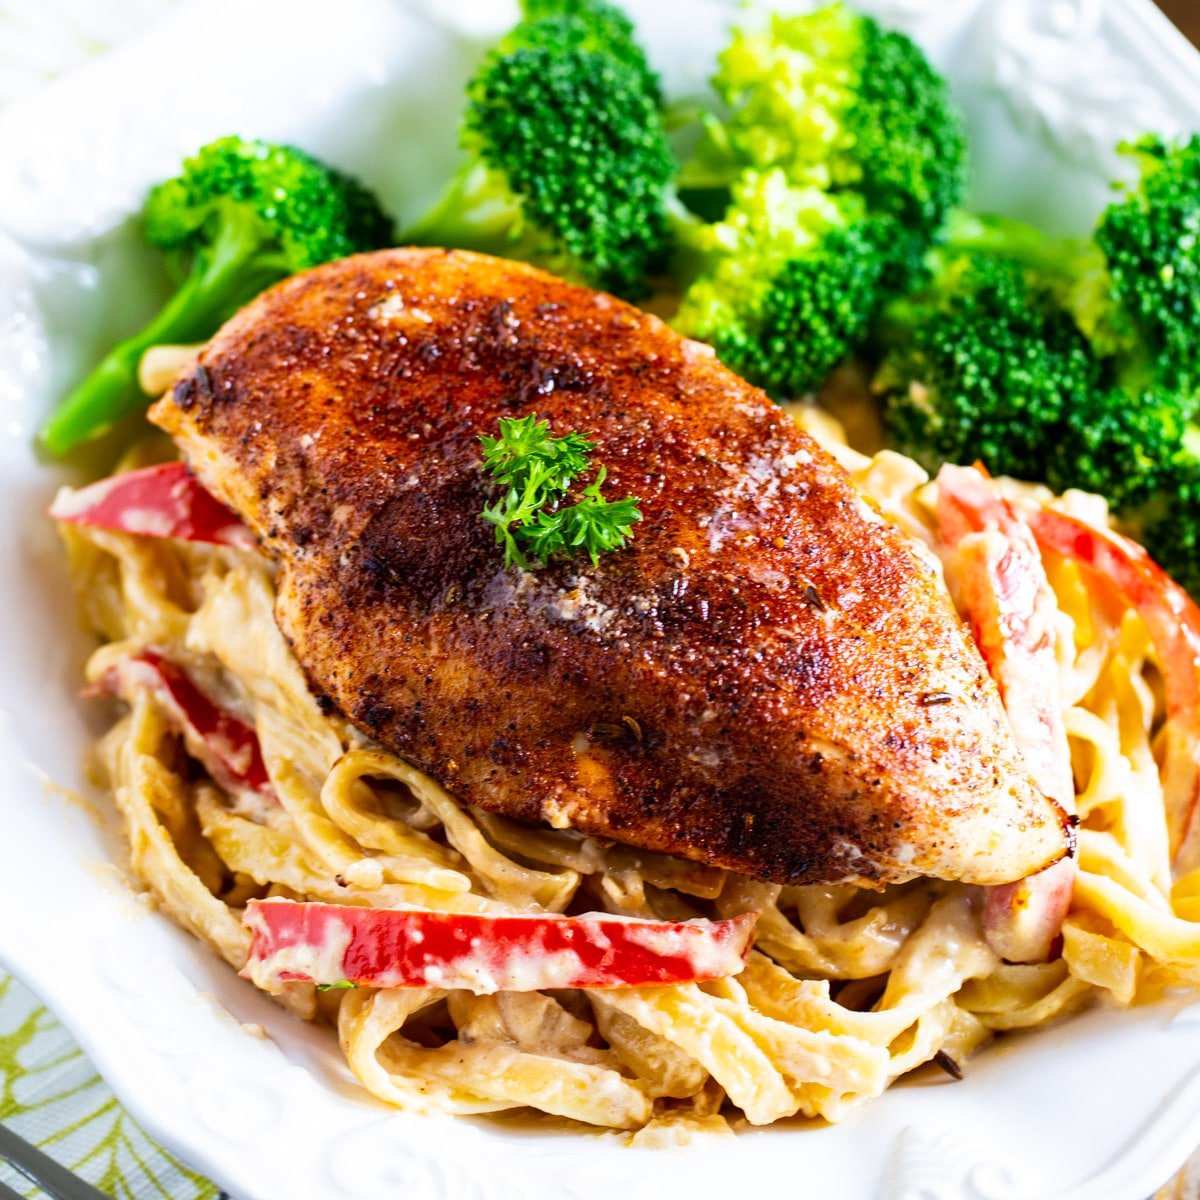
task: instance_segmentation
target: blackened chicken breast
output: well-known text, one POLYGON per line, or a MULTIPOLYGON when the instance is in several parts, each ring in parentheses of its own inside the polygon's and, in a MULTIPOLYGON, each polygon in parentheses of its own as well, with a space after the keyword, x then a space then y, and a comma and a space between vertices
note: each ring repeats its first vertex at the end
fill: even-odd
POLYGON ((277 285, 227 323, 152 412, 203 483, 245 519, 280 566, 277 618, 316 690, 371 736, 475 806, 783 882, 894 882, 922 874, 992 885, 1026 876, 1069 852, 1067 817, 1029 782, 992 682, 937 576, 854 487, 844 472, 771 401, 720 364, 711 352, 629 305, 510 261, 434 249, 397 249, 331 263, 277 285), (595 461, 608 467, 605 495, 638 497, 644 517, 628 547, 599 557, 559 558, 531 571, 508 569, 481 512, 496 490, 482 467, 479 435, 496 433, 498 417, 532 414, 596 441, 595 461))

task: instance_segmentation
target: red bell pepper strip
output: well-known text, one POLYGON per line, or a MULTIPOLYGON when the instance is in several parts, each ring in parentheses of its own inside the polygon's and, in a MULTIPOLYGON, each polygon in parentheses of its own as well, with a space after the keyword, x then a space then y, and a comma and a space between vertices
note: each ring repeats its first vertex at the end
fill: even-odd
POLYGON ((251 531, 229 510, 204 489, 181 462, 172 462, 115 475, 80 489, 62 489, 48 511, 51 518, 68 523, 152 537, 169 538, 217 544, 252 550, 258 545, 251 531))
POLYGON ((181 668, 153 651, 148 650, 121 660, 109 669, 99 684, 99 690, 131 701, 136 690, 145 689, 153 692, 183 736, 189 752, 204 766, 215 782, 230 792, 252 791, 272 798, 274 794, 255 730, 216 704, 198 688, 181 668))
POLYGON ((1075 562, 1115 592, 1123 604, 1136 610, 1147 628, 1163 676, 1167 716, 1165 731, 1164 796, 1173 861, 1179 869, 1188 870, 1200 865, 1200 689, 1200 610, 1187 593, 1166 574, 1139 545, 1107 528, 1098 527, 1056 509, 1031 506, 1026 516, 1041 547, 1075 562))
MULTIPOLYGON (((1076 809, 1069 745, 1062 715, 1054 640, 1055 602, 1034 536, 1028 525, 990 479, 978 469, 946 465, 938 472, 938 530, 947 568, 984 660, 997 684, 1019 748, 1036 786, 1072 815, 1076 809)), ((1026 879, 986 889, 984 928, 989 944, 1009 962, 1041 962, 1049 958, 1071 903, 1075 876, 1075 860, 1067 858, 1026 879)))
POLYGON ((1060 699, 1054 623, 1056 604, 1032 530, 989 478, 974 468, 944 466, 938 476, 939 538, 949 553, 950 563, 979 648, 998 686, 1024 758, 1039 789, 1070 812, 1075 810, 1074 781, 1060 699))
POLYGON ((323 985, 465 989, 478 994, 549 989, 635 987, 701 981, 740 973, 750 948, 758 912, 749 912, 729 920, 673 922, 622 918, 596 912, 579 916, 539 915, 490 915, 387 909, 270 899, 249 901, 242 921, 253 937, 243 975, 265 990, 276 991, 288 981, 309 981, 323 985))

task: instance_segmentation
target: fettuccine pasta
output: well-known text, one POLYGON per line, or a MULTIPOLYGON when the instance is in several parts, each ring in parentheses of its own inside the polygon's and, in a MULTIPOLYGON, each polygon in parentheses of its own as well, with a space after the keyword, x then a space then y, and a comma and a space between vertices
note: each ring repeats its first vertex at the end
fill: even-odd
MULTIPOLYGON (((1058 956, 1043 964, 1003 962, 983 938, 979 888, 922 879, 885 889, 777 886, 561 830, 529 827, 465 806, 430 778, 322 709, 275 623, 272 567, 256 552, 74 527, 63 527, 87 623, 104 640, 87 665, 88 682, 99 685, 116 662, 151 650, 184 670, 211 697, 257 733, 271 793, 224 789, 197 767, 154 689, 138 690, 99 746, 99 769, 124 819, 133 869, 167 914, 239 969, 248 951, 240 911, 251 898, 271 897, 461 913, 565 913, 589 910, 674 920, 761 911, 755 948, 739 977, 670 986, 476 995, 458 989, 285 986, 279 997, 295 1014, 334 1025, 351 1071, 374 1097, 409 1111, 478 1114, 525 1107, 589 1125, 633 1131, 639 1144, 801 1115, 835 1121, 931 1060, 957 1076, 972 1053, 999 1032, 1045 1024, 1099 1000, 1125 1006, 1200 978, 1200 871, 1172 882, 1156 732, 1163 721, 1163 699, 1151 641, 1135 612, 1118 611, 1067 561, 1047 562, 1058 610, 1056 655, 1080 819, 1078 877, 1058 956)), ((807 423, 884 513, 936 562, 932 485, 918 465, 888 451, 866 458, 840 443, 835 429, 810 414, 807 423)), ((1094 515, 1094 498, 1068 498, 1094 515)))

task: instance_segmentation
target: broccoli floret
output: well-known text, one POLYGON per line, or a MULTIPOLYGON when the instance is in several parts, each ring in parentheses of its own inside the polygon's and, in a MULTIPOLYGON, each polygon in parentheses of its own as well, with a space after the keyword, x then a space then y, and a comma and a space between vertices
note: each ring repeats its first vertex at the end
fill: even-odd
POLYGON ((833 189, 861 192, 869 211, 896 219, 895 233, 912 239, 921 253, 951 208, 960 202, 966 184, 967 154, 963 122, 942 79, 912 40, 836 3, 799 16, 773 15, 765 28, 738 30, 722 55, 713 86, 730 111, 726 119, 709 118, 706 139, 682 172, 681 186, 708 186, 731 181, 742 168, 781 168, 793 182, 816 182, 833 189))
POLYGON ((649 64, 631 21, 620 9, 602 0, 523 0, 522 9, 524 19, 533 39, 543 38, 555 42, 563 40, 584 50, 605 53, 616 59, 638 76, 647 94, 657 103, 662 101, 661 82, 658 75, 649 64))
POLYGON ((734 185, 732 204, 721 223, 695 227, 689 247, 702 266, 687 290, 672 324, 682 333, 708 341, 727 365, 780 399, 794 397, 816 388, 861 337, 877 307, 878 288, 885 263, 882 234, 853 193, 832 195, 819 188, 790 186, 781 170, 747 171, 734 185))
POLYGON ((683 243, 693 258, 699 241, 703 267, 688 287, 674 325, 683 332, 709 341, 727 364, 780 399, 816 389, 831 369, 862 342, 886 293, 909 290, 925 273, 924 258, 948 210, 959 201, 965 184, 966 154, 962 123, 942 81, 913 42, 835 3, 801 16, 773 16, 764 28, 737 30, 722 55, 714 86, 730 110, 726 119, 708 118, 706 137, 679 173, 680 194, 697 211, 729 206, 699 239, 684 227, 683 243))
POLYGON ((992 472, 1048 483, 1057 491, 1078 488, 1102 494, 1120 519, 1187 588, 1200 589, 1200 568, 1195 557, 1200 538, 1200 431, 1191 423, 1193 396, 1156 381, 1156 363, 1147 359, 1144 340, 1115 348, 1099 325, 1081 329, 1080 311, 1088 305, 1092 314, 1117 312, 1105 263, 1096 246, 1054 242, 1015 222, 961 220, 952 226, 961 243, 933 253, 933 281, 922 294, 891 304, 876 335, 886 351, 876 378, 893 442, 934 470, 940 462, 982 461, 992 472))
POLYGON ((574 0, 553 6, 549 0, 534 0, 529 15, 493 49, 470 83, 461 139, 467 158, 438 203, 405 234, 408 241, 472 249, 530 261, 563 275, 634 299, 646 293, 648 276, 665 265, 668 246, 667 196, 675 169, 659 106, 659 87, 623 16, 598 0, 574 0))
POLYGON ((1103 211, 1090 240, 1053 239, 1016 221, 954 213, 946 235, 953 244, 991 250, 1022 261, 1059 293, 1060 301, 1070 309, 1098 355, 1108 360, 1130 390, 1159 387, 1188 398, 1193 412, 1200 397, 1200 137, 1172 145, 1152 136, 1121 148, 1140 166, 1139 181, 1103 211))
POLYGON ((148 195, 143 214, 146 239, 169 252, 182 277, 193 273, 197 257, 208 253, 236 208, 245 223, 256 222, 263 227, 253 249, 256 265, 272 261, 293 273, 369 248, 379 248, 392 238, 392 225, 376 198, 356 180, 293 147, 227 136, 203 147, 184 163, 182 174, 158 185, 148 195), (214 231, 214 220, 222 227, 214 231))
MULTIPOLYGON (((1184 304, 1157 315, 1160 337, 1132 305, 1154 292, 1165 305, 1161 278, 1187 275, 1190 261, 1178 247, 1191 248, 1190 269, 1200 269, 1200 247, 1192 246, 1190 227, 1200 228, 1200 206, 1157 204, 1130 215, 1128 200, 1106 209, 1094 240, 1053 239, 1018 221, 955 212, 944 230, 948 248, 932 255, 939 277, 928 296, 894 306, 881 336, 889 351, 878 383, 890 395, 887 413, 896 438, 926 462, 959 457, 982 436, 977 453, 993 470, 1103 493, 1117 509, 1131 510, 1159 492, 1179 453, 1196 407, 1192 388, 1187 387, 1193 348, 1174 321, 1184 304), (1142 282, 1132 276, 1109 232, 1138 225, 1155 230, 1157 249, 1146 249, 1146 271, 1151 258, 1167 266, 1142 282), (1025 374, 1024 363, 1040 364, 1036 383, 1017 382, 1010 372, 1025 374), (1063 370, 1067 348, 1071 364, 1090 363, 1086 372, 1063 370), (956 264, 987 264, 985 278, 956 264), (909 397, 899 394, 910 379, 916 385, 909 397), (941 355, 929 355, 930 347, 942 346, 941 355)), ((1154 194, 1152 173, 1143 185, 1146 194, 1154 194)), ((1178 200, 1184 189, 1171 187, 1172 200, 1178 200)))
POLYGON ((1200 134, 1174 146, 1151 136, 1123 149, 1135 156, 1141 171, 1138 185, 1106 209, 1096 229, 1095 242, 1105 259, 1117 313, 1108 319, 1118 332, 1118 350, 1153 365, 1153 378, 1165 387, 1191 395, 1200 390, 1200 134))
POLYGON ((1131 532, 1137 536, 1155 561, 1196 599, 1200 601, 1200 458, 1187 454, 1177 465, 1170 482, 1155 500, 1133 519, 1131 532))
POLYGON ((885 399, 885 419, 896 446, 934 471, 941 462, 969 463, 980 459, 993 473, 1045 480, 1052 446, 1047 431, 1058 429, 1072 408, 1083 404, 1102 387, 1100 365, 1069 313, 1058 305, 1054 292, 1040 285, 1020 263, 982 251, 949 250, 939 254, 934 280, 924 292, 890 307, 881 322, 880 343, 887 348, 874 384, 885 399))
POLYGON ((178 290, 146 327, 111 350, 88 378, 67 397, 46 426, 42 438, 50 451, 59 455, 138 410, 145 403, 136 386, 137 366, 144 351, 155 344, 198 341, 211 335, 220 324, 269 284, 319 263, 390 243, 393 227, 374 197, 358 182, 293 147, 227 136, 203 147, 184 162, 181 174, 154 187, 141 214, 146 240, 164 250, 179 282, 178 290))
POLYGON ((880 330, 880 342, 891 345, 876 376, 876 387, 886 398, 885 420, 897 445, 933 470, 941 462, 981 461, 995 473, 1048 482, 1054 489, 1078 488, 1103 494, 1114 509, 1128 512, 1148 501, 1165 487, 1188 438, 1187 406, 1179 392, 1134 382, 1118 359, 1101 357, 1079 328, 1057 284, 1021 262, 980 249, 939 251, 935 280, 925 292, 891 306, 880 330))
POLYGON ((1149 136, 1126 150, 1137 157, 1140 181, 1103 212, 1091 240, 1069 241, 1050 238, 1018 222, 955 213, 942 233, 948 246, 932 254, 934 281, 923 295, 891 306, 878 332, 883 355, 876 386, 886 397, 886 419, 895 442, 932 468, 940 462, 982 460, 993 472, 1101 493, 1121 519, 1182 582, 1200 596, 1200 430, 1194 425, 1200 393, 1200 141, 1200 135, 1175 146, 1149 136))
POLYGON ((1112 509, 1128 517, 1173 486, 1190 437, 1185 407, 1180 393, 1156 387, 1139 392, 1120 385, 1101 364, 1101 384, 1093 391, 1075 395, 1057 426, 1044 431, 1049 446, 1043 477, 1056 492, 1076 488, 1104 495, 1112 509))

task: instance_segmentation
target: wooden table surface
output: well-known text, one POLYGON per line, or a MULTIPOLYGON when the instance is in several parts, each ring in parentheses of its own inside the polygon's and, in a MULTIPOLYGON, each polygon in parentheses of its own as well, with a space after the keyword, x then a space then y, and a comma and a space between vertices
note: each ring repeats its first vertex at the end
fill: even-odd
POLYGON ((1196 44, 1200 47, 1200 0, 1157 0, 1159 6, 1174 23, 1196 44))

